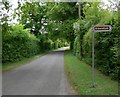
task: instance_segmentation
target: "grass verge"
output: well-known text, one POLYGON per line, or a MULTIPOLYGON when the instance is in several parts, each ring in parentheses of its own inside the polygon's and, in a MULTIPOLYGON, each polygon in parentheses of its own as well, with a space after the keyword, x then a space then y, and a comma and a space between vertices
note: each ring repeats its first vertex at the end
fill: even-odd
POLYGON ((52 51, 47 51, 38 55, 36 55, 32 57, 28 58, 25 58, 20 61, 12 63, 8 63, 2 64, 2 66, 1 65, 0 70, 2 68, 2 72, 5 73, 3 72, 9 71, 16 68, 31 62, 32 61, 38 58, 39 58, 44 55, 52 51))
POLYGON ((67 74, 67 76, 70 82, 73 87, 78 93, 78 94, 83 95, 118 95, 118 82, 116 81, 111 80, 110 77, 103 75, 102 73, 95 69, 95 86, 93 89, 91 86, 92 80, 91 82, 92 77, 91 79, 92 70, 91 72, 92 69, 90 65, 86 64, 85 63, 81 61, 76 57, 75 57, 69 50, 65 52, 64 57, 65 66, 65 70, 67 74))

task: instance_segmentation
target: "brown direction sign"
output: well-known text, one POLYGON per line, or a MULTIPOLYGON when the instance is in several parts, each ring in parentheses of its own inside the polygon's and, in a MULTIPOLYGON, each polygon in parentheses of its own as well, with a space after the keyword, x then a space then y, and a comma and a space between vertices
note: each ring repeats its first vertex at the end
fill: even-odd
POLYGON ((103 25, 101 26, 97 25, 99 26, 94 26, 93 28, 93 32, 107 32, 112 30, 112 29, 111 25, 103 25))

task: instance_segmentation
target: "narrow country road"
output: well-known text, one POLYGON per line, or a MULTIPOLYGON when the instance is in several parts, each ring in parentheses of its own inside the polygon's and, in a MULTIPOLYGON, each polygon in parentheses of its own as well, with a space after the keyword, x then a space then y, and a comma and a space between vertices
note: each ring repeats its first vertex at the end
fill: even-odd
POLYGON ((20 67, 14 70, 4 73, 3 75, 2 84, 3 82, 2 91, 3 95, 71 95, 74 93, 72 89, 70 87, 67 81, 64 70, 64 52, 65 48, 63 48, 56 51, 52 52, 37 59, 31 62, 30 63, 20 67))

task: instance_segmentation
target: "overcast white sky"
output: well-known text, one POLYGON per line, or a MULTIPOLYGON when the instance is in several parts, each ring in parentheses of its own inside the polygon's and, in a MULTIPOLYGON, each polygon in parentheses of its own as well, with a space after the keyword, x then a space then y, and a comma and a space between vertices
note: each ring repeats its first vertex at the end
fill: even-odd
POLYGON ((18 6, 17 1, 19 0, 8 0, 12 3, 10 4, 13 4, 13 8, 16 8, 18 6))

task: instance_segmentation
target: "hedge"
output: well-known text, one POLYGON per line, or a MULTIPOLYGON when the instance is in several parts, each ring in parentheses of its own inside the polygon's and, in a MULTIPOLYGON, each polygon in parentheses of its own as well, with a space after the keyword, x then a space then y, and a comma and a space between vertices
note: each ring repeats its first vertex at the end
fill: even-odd
MULTIPOLYGON (((96 33, 95 34, 95 67, 97 68, 106 75, 108 75, 112 77, 112 79, 114 79, 118 80, 119 79, 118 74, 120 67, 119 68, 120 64, 120 59, 119 61, 120 55, 120 48, 119 43, 120 45, 119 39, 120 35, 118 27, 119 27, 118 23, 118 19, 116 15, 112 15, 114 16, 109 16, 109 19, 105 21, 101 20, 102 21, 98 24, 111 25, 112 25, 112 32, 96 33)), ((83 60, 87 63, 91 65, 92 61, 92 47, 91 49, 92 45, 92 36, 91 31, 92 31, 90 27, 90 30, 84 35, 82 47, 83 47, 83 60)))
POLYGON ((78 35, 75 39, 74 44, 74 54, 75 56, 79 56, 80 54, 80 46, 79 42, 79 38, 78 35))
MULTIPOLYGON (((98 25, 112 25, 112 31, 110 32, 99 33, 95 33, 95 47, 94 45, 95 51, 95 67, 106 75, 112 76, 110 77, 117 80, 120 78, 118 77, 120 66, 120 59, 119 61, 120 55, 120 37, 119 28, 118 19, 118 14, 116 12, 112 14, 108 13, 105 17, 100 19, 99 24, 97 21, 98 25)), ((87 64, 92 65, 92 27, 91 29, 92 25, 88 27, 88 28, 90 29, 87 32, 86 25, 89 23, 85 22, 82 22, 85 20, 81 20, 81 21, 80 25, 84 25, 84 27, 82 26, 80 26, 81 28, 79 32, 79 33, 76 34, 76 37, 74 41, 74 55, 78 55, 76 56, 81 60, 82 60, 87 63, 87 64), (82 52, 81 50, 82 47, 82 52), (79 38, 80 36, 80 40, 79 38)))
POLYGON ((25 30, 24 30, 22 25, 16 25, 12 27, 11 31, 6 33, 7 34, 3 34, 2 49, 2 61, 3 63, 7 62, 11 62, 18 61, 24 58, 25 57, 30 57, 34 55, 39 53, 40 51, 40 46, 38 45, 39 41, 35 36, 29 33, 29 31, 25 30))
POLYGON ((51 38, 47 37, 47 34, 43 34, 39 36, 40 43, 39 41, 39 43, 41 52, 48 50, 56 49, 62 47, 69 45, 68 44, 66 41, 66 40, 61 41, 63 40, 58 38, 58 39, 55 40, 57 41, 50 39, 51 38))

